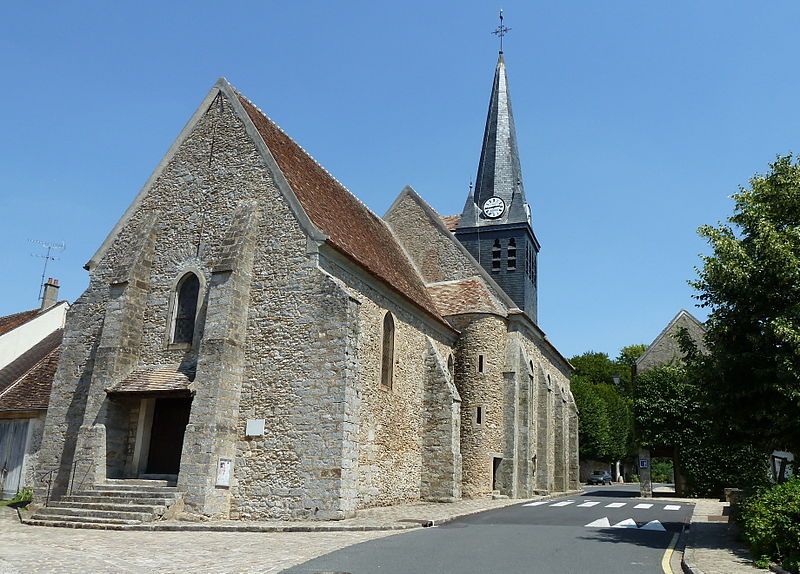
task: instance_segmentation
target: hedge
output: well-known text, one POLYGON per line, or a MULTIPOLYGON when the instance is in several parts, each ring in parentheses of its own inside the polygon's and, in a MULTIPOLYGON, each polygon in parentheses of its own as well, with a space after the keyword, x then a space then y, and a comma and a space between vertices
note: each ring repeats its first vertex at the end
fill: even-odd
POLYGON ((800 572, 800 476, 784 483, 775 485, 760 492, 744 501, 739 520, 744 538, 749 545, 758 565, 765 568, 770 560, 777 562, 794 573, 800 572))

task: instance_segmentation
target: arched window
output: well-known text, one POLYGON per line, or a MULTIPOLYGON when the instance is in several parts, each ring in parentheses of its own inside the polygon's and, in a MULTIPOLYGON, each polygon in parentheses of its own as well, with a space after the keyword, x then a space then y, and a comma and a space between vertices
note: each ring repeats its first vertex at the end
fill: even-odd
POLYGON ((495 239, 492 249, 492 272, 499 272, 501 268, 501 250, 500 239, 495 239))
POLYGON ((511 238, 508 243, 507 250, 507 271, 515 271, 516 269, 517 258, 516 247, 516 243, 515 239, 511 238))
POLYGON ((448 355, 447 366, 452 381, 454 378, 454 362, 452 354, 448 355))
POLYGON ((388 388, 392 388, 394 353, 394 334, 395 330, 394 321, 391 313, 387 312, 384 317, 383 326, 382 351, 381 376, 381 384, 388 388))
POLYGON ((175 315, 172 343, 191 343, 193 339, 200 286, 199 278, 193 273, 187 273, 179 282, 177 288, 177 295, 175 305, 175 315))

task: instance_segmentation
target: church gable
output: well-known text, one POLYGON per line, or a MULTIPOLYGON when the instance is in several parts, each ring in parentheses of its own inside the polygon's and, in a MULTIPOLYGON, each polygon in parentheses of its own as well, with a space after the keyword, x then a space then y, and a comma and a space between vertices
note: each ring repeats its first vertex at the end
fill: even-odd
POLYGON ((426 290, 422 280, 387 225, 331 175, 261 111, 243 97, 238 96, 242 105, 269 149, 286 180, 314 225, 324 233, 328 243, 430 314, 441 321, 441 317, 426 290))
MULTIPOLYGON (((491 309, 501 308, 503 313, 507 309, 515 306, 499 286, 495 284, 481 266, 447 228, 442 222, 440 216, 410 187, 406 187, 401 193, 387 212, 384 218, 419 270, 429 288, 434 284, 446 282, 459 282, 467 280, 481 283, 481 290, 488 291, 487 296, 494 299, 491 309)), ((440 306, 442 290, 431 294, 440 306)), ((446 315, 451 313, 446 312, 439 306, 440 311, 446 315)), ((477 293, 474 289, 470 293, 477 293)))

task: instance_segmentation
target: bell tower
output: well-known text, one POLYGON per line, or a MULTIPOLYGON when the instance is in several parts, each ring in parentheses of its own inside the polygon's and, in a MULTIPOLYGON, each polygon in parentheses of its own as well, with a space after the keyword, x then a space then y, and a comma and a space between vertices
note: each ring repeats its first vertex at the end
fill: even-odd
MULTIPOLYGON (((537 257, 540 247, 531 225, 531 210, 525 196, 508 85, 505 62, 501 45, 495 72, 476 180, 474 189, 470 189, 455 235, 459 240, 521 309, 537 323, 537 257)), ((498 34, 502 37, 507 30, 501 21, 498 34)))

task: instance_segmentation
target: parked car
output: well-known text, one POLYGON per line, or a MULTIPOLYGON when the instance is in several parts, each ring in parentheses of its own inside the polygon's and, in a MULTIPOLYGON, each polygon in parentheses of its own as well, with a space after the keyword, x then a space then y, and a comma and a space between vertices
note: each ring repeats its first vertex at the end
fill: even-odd
POLYGON ((591 473, 588 479, 587 484, 591 485, 598 484, 606 484, 610 485, 612 483, 612 479, 611 474, 607 471, 595 471, 591 473))

